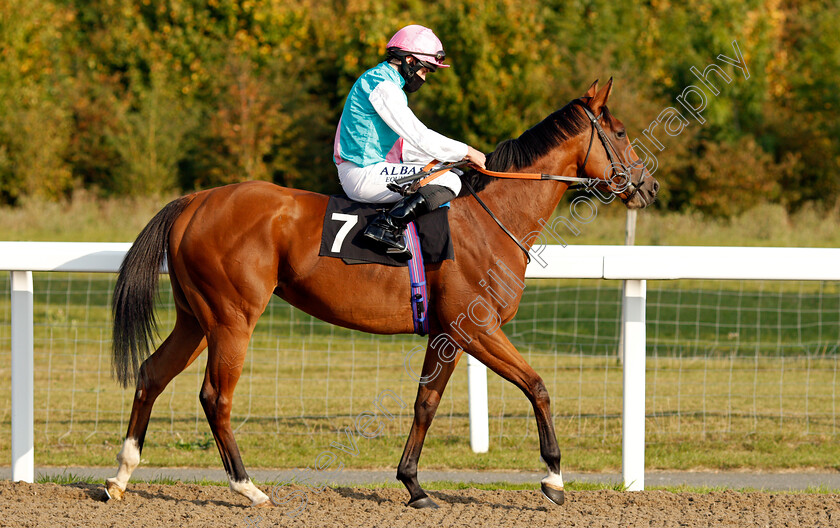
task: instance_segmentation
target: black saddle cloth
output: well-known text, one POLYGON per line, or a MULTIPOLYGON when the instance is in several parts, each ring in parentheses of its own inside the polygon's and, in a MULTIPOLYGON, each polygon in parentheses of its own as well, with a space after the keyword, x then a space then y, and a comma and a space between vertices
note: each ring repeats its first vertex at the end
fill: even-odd
MULTIPOLYGON (((380 204, 367 204, 353 201, 342 195, 331 195, 324 219, 319 255, 344 259, 347 264, 375 263, 393 266, 407 266, 407 262, 402 262, 384 253, 384 249, 362 235, 366 226, 377 215, 378 211, 391 206, 380 204)), ((450 235, 448 219, 448 207, 441 207, 415 220, 421 245, 424 264, 431 264, 454 259, 454 253, 450 235)))

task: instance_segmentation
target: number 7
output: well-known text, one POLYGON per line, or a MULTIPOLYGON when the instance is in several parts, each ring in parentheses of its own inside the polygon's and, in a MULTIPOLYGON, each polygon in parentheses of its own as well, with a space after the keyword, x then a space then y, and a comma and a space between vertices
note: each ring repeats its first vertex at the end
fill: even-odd
POLYGON ((340 252, 345 238, 350 231, 358 222, 358 216, 339 213, 334 213, 330 216, 332 220, 344 222, 344 225, 339 229, 331 248, 331 252, 336 253, 340 252))

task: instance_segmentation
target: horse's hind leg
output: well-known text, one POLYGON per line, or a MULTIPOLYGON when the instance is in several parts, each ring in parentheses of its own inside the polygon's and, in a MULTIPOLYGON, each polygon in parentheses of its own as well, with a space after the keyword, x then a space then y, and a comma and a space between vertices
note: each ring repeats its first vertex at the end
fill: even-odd
POLYGON ((174 377, 188 367, 206 347, 203 333, 194 316, 179 309, 173 331, 156 351, 144 361, 137 376, 136 390, 125 441, 117 457, 119 464, 117 476, 106 480, 106 489, 112 499, 121 500, 132 472, 138 465, 152 409, 156 399, 174 377))
POLYGON ((242 328, 238 325, 231 326, 218 326, 208 333, 208 361, 203 384, 200 394, 200 400, 206 415, 228 477, 231 490, 244 496, 252 501, 252 506, 271 506, 269 498, 252 483, 246 472, 230 423, 230 417, 234 390, 242 371, 252 328, 242 328))

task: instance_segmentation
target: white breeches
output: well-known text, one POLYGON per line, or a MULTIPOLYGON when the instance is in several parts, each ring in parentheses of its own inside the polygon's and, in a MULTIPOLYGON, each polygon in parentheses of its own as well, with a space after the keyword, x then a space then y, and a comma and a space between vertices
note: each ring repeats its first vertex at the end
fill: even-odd
MULTIPOLYGON (((372 203, 390 203, 397 202, 402 196, 387 189, 386 185, 394 180, 420 172, 425 164, 393 163, 387 161, 364 167, 360 167, 349 161, 344 161, 338 167, 339 180, 344 191, 350 199, 361 202, 372 203)), ((461 188, 461 181, 459 175, 449 172, 434 179, 430 184, 444 186, 451 190, 457 196, 461 188)))

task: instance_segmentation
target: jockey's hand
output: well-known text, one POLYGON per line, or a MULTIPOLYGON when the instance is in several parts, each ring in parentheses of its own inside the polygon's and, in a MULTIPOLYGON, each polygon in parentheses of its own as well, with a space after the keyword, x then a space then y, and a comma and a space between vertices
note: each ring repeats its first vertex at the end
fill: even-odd
POLYGON ((470 146, 468 146, 468 152, 466 158, 469 161, 473 164, 483 169, 486 169, 485 165, 486 161, 486 155, 470 146))

